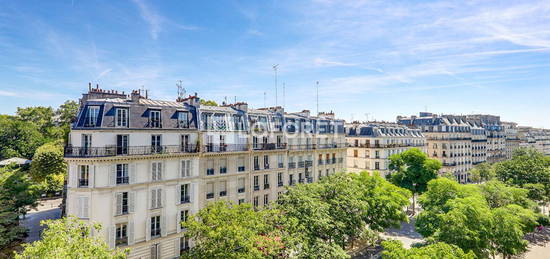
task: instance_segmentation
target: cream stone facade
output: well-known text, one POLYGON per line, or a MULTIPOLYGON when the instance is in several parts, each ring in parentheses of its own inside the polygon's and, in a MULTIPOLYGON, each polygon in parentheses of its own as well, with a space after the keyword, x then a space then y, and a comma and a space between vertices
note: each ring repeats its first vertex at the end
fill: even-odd
POLYGON ((389 157, 394 154, 399 154, 411 148, 418 148, 424 152, 427 153, 426 138, 419 129, 412 129, 395 123, 379 122, 369 122, 367 123, 352 123, 346 125, 346 138, 348 146, 347 153, 347 170, 350 172, 362 172, 360 171, 378 172, 384 177, 390 172, 389 167, 390 162, 389 157))
POLYGON ((192 245, 192 240, 185 240, 180 223, 212 201, 226 200, 238 203, 247 202, 259 207, 268 205, 291 185, 314 182, 322 177, 345 169, 346 146, 343 121, 335 119, 332 113, 313 116, 307 111, 296 113, 287 113, 280 107, 261 109, 249 109, 245 103, 227 104, 220 106, 203 106, 196 95, 179 99, 175 102, 151 100, 136 90, 129 95, 90 87, 89 92, 83 95, 77 121, 71 130, 69 144, 65 149, 65 158, 68 165, 68 176, 66 213, 87 221, 101 223, 104 227, 101 233, 93 233, 103 237, 111 247, 130 248, 129 258, 176 258, 192 245))

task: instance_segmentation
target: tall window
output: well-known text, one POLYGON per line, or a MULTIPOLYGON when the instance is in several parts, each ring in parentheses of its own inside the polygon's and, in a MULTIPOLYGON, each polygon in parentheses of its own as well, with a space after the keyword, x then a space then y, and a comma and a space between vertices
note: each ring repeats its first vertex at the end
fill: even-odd
POLYGON ((150 127, 155 128, 161 128, 161 112, 158 110, 150 110, 149 115, 149 123, 150 127))
POLYGON ((151 247, 151 254, 150 259, 159 259, 160 257, 160 244, 153 244, 151 247))
POLYGON ((264 194, 264 206, 269 204, 269 194, 264 194))
POLYGON ((219 184, 219 196, 222 197, 227 196, 227 182, 225 181, 221 181, 219 184))
POLYGON ((157 153, 162 151, 162 136, 160 135, 151 135, 151 145, 152 151, 153 153, 157 153))
POLYGON ((119 184, 127 184, 129 183, 128 164, 117 164, 116 167, 116 183, 119 184))
POLYGON ((232 115, 234 130, 244 130, 244 124, 243 120, 242 115, 232 115))
POLYGON ((269 157, 268 155, 264 155, 264 169, 269 169, 269 157))
POLYGON ((279 172, 277 176, 278 187, 280 187, 284 185, 283 180, 283 173, 281 172, 279 172))
POLYGON ((98 119, 99 113, 99 106, 89 106, 87 110, 85 124, 85 126, 89 126, 92 127, 97 126, 98 119))
POLYGON ((182 111, 178 112, 178 127, 181 128, 189 128, 189 123, 188 116, 189 118, 189 113, 185 111, 182 111))
POLYGON ((189 177, 191 174, 191 160, 182 160, 181 163, 181 177, 189 177))
POLYGON ((79 187, 88 187, 89 183, 89 165, 80 165, 79 168, 79 187))
POLYGON ((259 206, 259 200, 258 196, 255 196, 253 199, 253 205, 255 208, 259 206))
POLYGON ((81 153, 84 155, 90 155, 92 151, 91 146, 92 148, 92 135, 90 134, 83 134, 81 140, 81 149, 82 147, 81 153))
POLYGON ((207 190, 206 197, 207 199, 211 199, 214 198, 214 183, 207 183, 207 190))
POLYGON ((151 167, 151 177, 152 181, 158 181, 162 180, 162 170, 163 165, 162 162, 152 162, 151 167))
POLYGON ((117 135, 117 145, 116 147, 117 151, 117 155, 127 155, 128 153, 128 135, 117 135))
POLYGON ((238 193, 244 193, 245 191, 245 178, 238 178, 238 193))
POLYGON ((188 184, 183 184, 182 186, 181 184, 180 199, 181 203, 189 203, 190 201, 190 185, 188 184))
POLYGON ((244 159, 243 157, 239 157, 237 162, 238 170, 236 171, 241 172, 245 171, 245 166, 244 159))
POLYGON ((116 127, 128 127, 128 109, 126 108, 116 108, 116 127))
POLYGON ((183 210, 181 211, 180 222, 186 222, 188 220, 189 216, 189 210, 183 210))
POLYGON ((116 224, 116 233, 115 242, 116 246, 121 246, 126 245, 128 244, 127 225, 126 223, 121 223, 123 224, 116 224))
POLYGON ((255 175, 253 179, 254 186, 254 190, 256 191, 260 189, 259 184, 259 176, 257 175, 255 175))
POLYGON ((208 160, 207 163, 207 167, 206 171, 207 170, 206 174, 209 175, 214 175, 214 161, 212 160, 208 160))
POLYGON ((161 229, 160 216, 154 216, 150 218, 151 222, 151 226, 150 224, 151 230, 151 238, 153 238, 160 237, 161 233, 161 229))
POLYGON ((215 114, 214 117, 214 122, 215 126, 214 126, 216 130, 225 130, 227 129, 226 124, 225 118, 225 114, 215 114))
POLYGON ((158 188, 159 189, 155 189, 151 190, 151 209, 157 209, 162 207, 162 189, 158 188))
POLYGON ((268 189, 270 188, 269 179, 269 174, 265 174, 263 178, 264 178, 264 189, 268 189))
POLYGON ((284 159, 283 155, 278 155, 277 158, 278 164, 278 168, 284 168, 284 159))
POLYGON ((259 158, 258 156, 254 156, 254 170, 258 170, 260 169, 259 164, 259 158))
POLYGON ((129 203, 128 192, 121 192, 116 194, 117 216, 118 215, 123 215, 128 214, 129 210, 129 203))
POLYGON ((180 256, 182 255, 190 249, 189 242, 188 238, 184 237, 181 237, 180 240, 180 256))
POLYGON ((193 152, 194 150, 190 145, 190 136, 186 134, 182 135, 181 136, 181 148, 182 152, 193 152))
POLYGON ((227 168, 226 163, 227 165, 227 160, 225 159, 221 159, 220 162, 220 174, 224 174, 227 173, 227 168))

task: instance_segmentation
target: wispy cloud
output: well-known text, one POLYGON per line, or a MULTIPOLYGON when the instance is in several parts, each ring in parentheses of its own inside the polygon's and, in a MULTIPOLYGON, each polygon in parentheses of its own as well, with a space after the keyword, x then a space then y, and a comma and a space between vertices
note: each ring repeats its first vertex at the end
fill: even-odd
POLYGON ((176 23, 168 19, 155 10, 155 8, 147 4, 145 0, 132 0, 133 3, 138 7, 141 17, 148 23, 149 27, 149 32, 152 39, 157 40, 160 33, 164 30, 166 25, 172 26, 178 29, 185 30, 195 30, 199 27, 189 25, 185 25, 176 23))
POLYGON ((13 97, 17 96, 17 93, 9 91, 0 90, 0 96, 9 97, 13 97))

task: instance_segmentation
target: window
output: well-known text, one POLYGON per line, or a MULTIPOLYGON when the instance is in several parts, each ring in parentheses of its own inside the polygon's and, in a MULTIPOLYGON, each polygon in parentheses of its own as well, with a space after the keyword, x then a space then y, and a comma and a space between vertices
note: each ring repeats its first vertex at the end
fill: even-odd
POLYGON ((226 185, 227 185, 226 181, 221 181, 220 184, 219 191, 220 189, 219 196, 222 197, 227 196, 227 189, 226 185))
POLYGON ((284 185, 283 180, 283 173, 281 172, 279 172, 277 176, 278 186, 279 187, 280 187, 284 185))
POLYGON ((128 192, 121 192, 116 194, 117 216, 118 215, 123 215, 128 214, 129 210, 129 196, 128 192))
POLYGON ((258 191, 260 189, 259 184, 259 176, 257 175, 256 174, 253 178, 254 187, 254 191, 258 191))
POLYGON ((180 256, 187 252, 190 249, 189 242, 188 238, 184 237, 181 237, 180 240, 180 256))
POLYGON ((128 109, 126 108, 116 108, 116 127, 128 127, 128 109))
POLYGON ((214 175, 214 161, 212 160, 208 160, 207 163, 207 167, 206 171, 207 170, 206 174, 209 175, 214 175))
POLYGON ((151 230, 151 238, 153 238, 160 237, 161 233, 161 229, 160 216, 154 216, 150 218, 151 222, 151 226, 150 224, 151 230))
POLYGON ((207 188, 206 199, 210 199, 214 198, 214 183, 207 183, 207 188))
POLYGON ((277 156, 278 168, 284 168, 284 159, 283 155, 279 155, 277 156))
POLYGON ((180 201, 182 204, 191 202, 190 201, 190 184, 183 184, 182 186, 181 184, 180 197, 180 201))
POLYGON ((266 174, 264 176, 264 189, 269 189, 270 187, 269 180, 269 176, 270 175, 266 174))
POLYGON ((163 164, 162 162, 152 162, 151 167, 151 180, 154 181, 158 181, 162 180, 162 176, 163 164))
POLYGON ((181 151, 184 152, 194 152, 195 150, 196 149, 192 148, 189 142, 190 142, 190 136, 186 134, 182 135, 181 136, 181 151))
POLYGON ((188 220, 189 216, 189 210, 183 210, 181 211, 180 222, 186 222, 188 220))
POLYGON ((264 197, 264 206, 268 205, 269 203, 269 194, 265 194, 264 197))
POLYGON ((80 165, 79 168, 79 183, 78 181, 79 187, 88 187, 89 183, 89 165, 80 165))
POLYGON ((264 155, 264 169, 269 169, 269 157, 268 155, 264 155))
POLYGON ((354 157, 358 157, 358 150, 353 150, 354 154, 354 157))
POLYGON ((92 135, 90 134, 84 134, 82 135, 81 144, 81 151, 82 155, 90 155, 92 150, 92 135))
POLYGON ((259 200, 258 196, 255 196, 253 199, 253 205, 255 208, 259 206, 259 200))
POLYGON ((225 159, 221 159, 220 162, 220 174, 224 174, 227 173, 227 168, 226 163, 227 165, 227 160, 225 159))
POLYGON ((116 149, 117 155, 127 155, 128 153, 128 140, 129 136, 127 135, 117 135, 116 149))
POLYGON ((129 182, 128 168, 128 164, 117 164, 116 167, 116 184, 128 184, 129 182))
POLYGON ((151 209, 157 209, 162 207, 162 189, 158 188, 160 189, 155 189, 151 190, 151 209))
POLYGON ((182 160, 181 163, 181 177, 190 177, 191 175, 191 160, 182 160))
POLYGON ((116 246, 121 246, 126 245, 128 244, 127 225, 126 223, 121 223, 123 224, 116 224, 115 243, 116 246))
POLYGON ((226 127, 225 114, 214 114, 214 128, 217 130, 224 130, 228 129, 226 127))
POLYGON ((158 153, 162 151, 162 140, 161 135, 151 135, 151 144, 152 152, 154 153, 158 153))
POLYGON ((277 136, 277 141, 276 139, 277 143, 276 141, 277 145, 277 148, 281 148, 284 147, 283 142, 283 136, 277 136))
POLYGON ((78 217, 81 218, 88 218, 89 216, 89 197, 84 196, 80 196, 79 198, 78 196, 78 217))
POLYGON ((243 120, 242 115, 232 115, 234 130, 244 130, 244 124, 243 120))
POLYGON ((152 128, 161 128, 161 112, 158 110, 150 110, 149 115, 149 126, 152 128))
POLYGON ((177 116, 178 122, 178 127, 181 128, 189 128, 189 120, 188 122, 189 113, 185 111, 182 111, 178 112, 178 118, 177 116))
POLYGON ((98 106, 89 106, 87 110, 85 122, 85 126, 93 127, 98 125, 97 124, 99 115, 99 111, 100 107, 98 106))
POLYGON ((160 257, 160 244, 153 244, 151 247, 151 254, 150 259, 159 259, 160 257))
POLYGON ((237 162, 238 168, 238 172, 242 172, 245 171, 245 164, 244 159, 243 157, 239 157, 237 162))
POLYGON ((294 176, 295 175, 291 174, 289 176, 289 185, 293 186, 295 183, 294 176))
POLYGON ((258 156, 254 156, 254 170, 258 170, 260 169, 259 164, 259 158, 258 156))
POLYGON ((245 178, 238 178, 238 193, 244 193, 245 191, 245 178))

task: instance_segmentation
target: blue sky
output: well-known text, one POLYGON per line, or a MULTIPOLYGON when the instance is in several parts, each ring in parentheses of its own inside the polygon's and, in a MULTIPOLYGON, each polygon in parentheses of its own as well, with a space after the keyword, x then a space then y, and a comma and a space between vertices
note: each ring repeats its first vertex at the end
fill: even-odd
POLYGON ((267 95, 267 105, 275 105, 275 83, 272 65, 279 64, 279 104, 282 104, 282 85, 284 81, 286 110, 293 111, 305 109, 316 110, 315 82, 319 80, 319 103, 321 111, 333 110, 341 118, 392 120, 398 115, 408 115, 426 110, 437 113, 487 113, 501 115, 501 119, 539 127, 550 127, 550 1, 339 1, 323 0, 301 1, 153 1, 149 0, 115 1, 18 1, 0 0, 0 113, 15 113, 16 107, 39 105, 57 106, 68 99, 77 99, 87 88, 88 82, 99 83, 102 88, 128 91, 144 86, 153 98, 174 100, 177 92, 176 81, 181 79, 188 93, 198 92, 201 97, 221 102, 225 98, 248 102, 253 107, 263 107, 265 91, 267 95))

